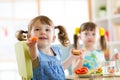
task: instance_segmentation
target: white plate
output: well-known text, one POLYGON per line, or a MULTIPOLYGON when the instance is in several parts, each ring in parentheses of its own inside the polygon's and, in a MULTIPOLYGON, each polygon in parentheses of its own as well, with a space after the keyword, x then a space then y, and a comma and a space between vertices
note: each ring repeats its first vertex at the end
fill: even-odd
POLYGON ((120 72, 117 72, 113 74, 103 74, 103 76, 119 76, 120 78, 120 72))
POLYGON ((120 72, 116 72, 115 75, 116 76, 120 76, 120 72))
POLYGON ((87 78, 92 76, 97 77, 102 76, 102 74, 79 74, 78 77, 83 78, 87 78))

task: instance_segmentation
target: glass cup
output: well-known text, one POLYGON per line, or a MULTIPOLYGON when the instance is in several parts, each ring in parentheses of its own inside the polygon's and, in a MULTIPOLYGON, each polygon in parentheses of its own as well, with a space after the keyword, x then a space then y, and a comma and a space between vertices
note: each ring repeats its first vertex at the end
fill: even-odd
POLYGON ((115 75, 116 70, 117 72, 116 62, 114 61, 106 61, 102 63, 102 70, 103 76, 111 76, 115 75))
POLYGON ((120 60, 116 60, 116 76, 120 76, 120 60))

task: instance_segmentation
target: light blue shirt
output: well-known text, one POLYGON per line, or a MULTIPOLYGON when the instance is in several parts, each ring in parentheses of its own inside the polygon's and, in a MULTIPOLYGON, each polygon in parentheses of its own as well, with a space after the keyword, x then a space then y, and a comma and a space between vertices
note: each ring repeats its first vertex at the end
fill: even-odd
POLYGON ((84 59, 84 63, 83 66, 88 67, 89 70, 98 68, 99 67, 100 67, 102 62, 105 61, 104 53, 100 50, 90 50, 92 51, 88 51, 84 53, 85 55, 84 59))
POLYGON ((55 56, 50 56, 46 54, 41 51, 39 51, 38 56, 39 64, 40 64, 37 68, 33 69, 33 80, 65 80, 65 76, 64 71, 61 64, 60 56, 61 52, 59 48, 57 47, 51 47, 51 48, 55 54, 55 56))

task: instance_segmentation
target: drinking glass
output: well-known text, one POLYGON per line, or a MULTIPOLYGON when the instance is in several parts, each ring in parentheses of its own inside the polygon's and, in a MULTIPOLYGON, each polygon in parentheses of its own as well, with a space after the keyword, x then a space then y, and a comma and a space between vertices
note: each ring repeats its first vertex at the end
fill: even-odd
POLYGON ((114 76, 114 74, 115 74, 117 70, 116 63, 115 61, 106 61, 102 63, 102 68, 103 76, 114 76))

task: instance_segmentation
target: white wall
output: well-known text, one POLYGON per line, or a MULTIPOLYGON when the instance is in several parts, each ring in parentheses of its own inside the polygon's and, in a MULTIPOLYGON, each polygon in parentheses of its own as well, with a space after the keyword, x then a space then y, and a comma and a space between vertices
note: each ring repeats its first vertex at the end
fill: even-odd
MULTIPOLYGON (((14 46, 15 42, 17 41, 15 37, 15 32, 20 29, 22 29, 27 30, 28 22, 34 17, 38 15, 37 8, 38 10, 37 0, 0 0, 0 37, 0 80, 19 80, 20 78, 18 74, 16 60, 14 46)), ((56 26, 60 24, 65 26, 69 35, 69 37, 72 44, 73 38, 73 34, 74 30, 73 29, 78 26, 80 26, 82 22, 88 21, 88 11, 87 0, 40 0, 40 13, 41 15, 45 15, 51 18, 56 26)), ((57 39, 55 43, 59 43, 57 39)))
MULTIPOLYGON (((55 25, 59 25, 60 24, 66 27, 67 31, 68 32, 71 43, 73 43, 73 39, 74 29, 75 27, 79 27, 82 23, 89 20, 88 13, 88 4, 87 0, 41 0, 40 13, 42 15, 46 15, 52 19, 55 25)), ((57 43, 58 43, 57 39, 56 42, 57 43)))

